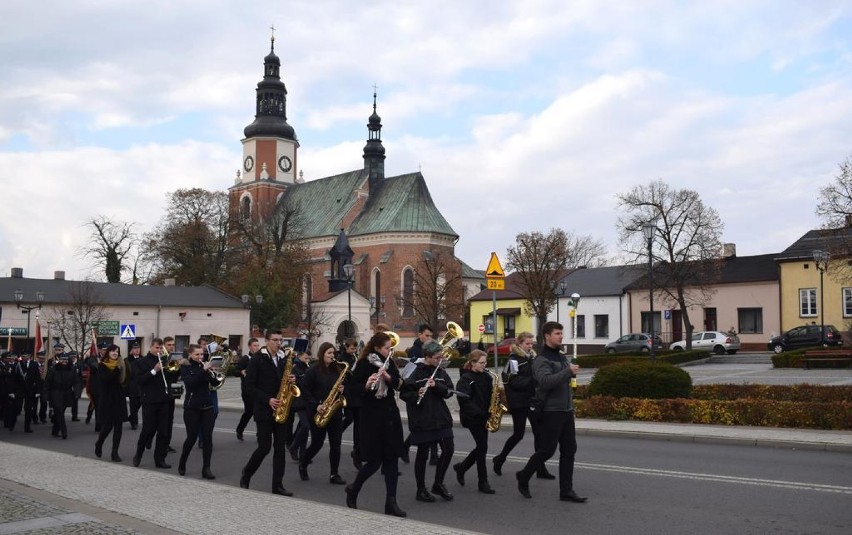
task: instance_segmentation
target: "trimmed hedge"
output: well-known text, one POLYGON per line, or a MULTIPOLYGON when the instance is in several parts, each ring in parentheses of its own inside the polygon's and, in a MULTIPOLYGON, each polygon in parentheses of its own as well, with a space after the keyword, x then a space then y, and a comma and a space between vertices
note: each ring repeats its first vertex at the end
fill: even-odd
POLYGON ((664 363, 653 363, 646 362, 627 362, 614 364, 600 368, 593 377, 589 385, 588 396, 603 396, 649 398, 653 399, 674 398, 690 398, 692 383, 690 375, 685 371, 672 364, 664 363))
POLYGON ((731 425, 766 426, 796 428, 811 428, 833 430, 852 430, 852 402, 838 402, 828 403, 755 399, 741 399, 732 401, 693 399, 653 399, 619 398, 607 396, 597 396, 576 401, 576 413, 578 417, 667 422, 731 425))
POLYGON ((694 386, 692 392, 692 399, 728 401, 744 399, 754 399, 780 401, 829 403, 838 402, 852 402, 852 386, 846 386, 842 385, 834 386, 803 384, 788 385, 728 384, 709 384, 694 386))
MULTIPOLYGON (((632 355, 628 353, 616 354, 592 355, 578 357, 577 362, 581 368, 599 368, 613 364, 627 362, 650 362, 650 356, 646 354, 638 354, 632 355)), ((664 363, 677 364, 705 359, 710 357, 711 353, 704 351, 694 350, 692 351, 669 352, 665 354, 657 355, 656 360, 664 363)))
POLYGON ((832 347, 825 348, 821 346, 803 348, 772 355, 772 360, 774 368, 805 368, 804 359, 809 358, 804 355, 811 352, 813 358, 813 353, 822 352, 836 352, 844 348, 832 347))

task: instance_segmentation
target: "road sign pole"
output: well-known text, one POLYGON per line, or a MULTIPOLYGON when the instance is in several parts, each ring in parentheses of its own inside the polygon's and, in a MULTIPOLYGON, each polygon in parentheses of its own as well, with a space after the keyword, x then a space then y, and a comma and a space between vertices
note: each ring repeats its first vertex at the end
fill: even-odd
POLYGON ((498 353, 496 335, 497 337, 497 330, 496 307, 496 291, 492 291, 492 331, 494 338, 493 342, 494 360, 495 373, 498 373, 499 364, 498 359, 498 353))

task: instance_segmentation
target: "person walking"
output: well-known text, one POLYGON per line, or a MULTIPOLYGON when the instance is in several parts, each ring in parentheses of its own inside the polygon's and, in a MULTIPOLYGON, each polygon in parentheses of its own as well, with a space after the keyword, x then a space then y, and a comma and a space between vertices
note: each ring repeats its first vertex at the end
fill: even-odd
POLYGON ((47 392, 52 404, 53 416, 52 436, 67 439, 68 434, 65 416, 65 412, 74 400, 75 371, 71 367, 67 354, 61 354, 55 358, 55 363, 47 372, 45 392, 47 392))
POLYGON ((489 415, 489 410, 493 384, 491 375, 487 371, 487 355, 484 351, 474 350, 470 354, 464 367, 457 387, 459 391, 460 417, 462 426, 468 429, 475 442, 475 447, 462 462, 458 463, 453 466, 456 473, 458 482, 461 486, 465 486, 465 472, 476 463, 478 482, 478 491, 485 494, 491 494, 495 493, 488 480, 486 461, 488 445, 488 432, 486 425, 489 415))
POLYGON ((245 381, 248 365, 251 358, 260 350, 260 344, 257 338, 250 338, 248 341, 248 350, 247 354, 241 357, 237 364, 236 369, 240 379, 240 387, 243 410, 236 428, 236 436, 239 441, 244 441, 243 434, 247 426, 253 415, 254 405, 245 381))
POLYGON ((99 365, 97 373, 97 403, 96 413, 101 428, 95 446, 95 455, 100 458, 102 454, 102 447, 108 435, 112 432, 112 438, 111 461, 116 462, 122 462, 118 452, 122 435, 122 427, 124 422, 128 420, 127 405, 125 399, 124 384, 127 378, 126 364, 121 357, 119 346, 112 344, 107 346, 104 356, 99 365))
POLYGON ((216 479, 210 470, 213 445, 212 436, 215 419, 213 412, 213 405, 210 387, 218 382, 210 372, 210 362, 203 362, 203 350, 201 346, 196 344, 191 344, 188 349, 188 357, 180 361, 180 375, 186 390, 183 417, 187 435, 183 445, 178 467, 178 472, 181 476, 185 475, 187 459, 196 442, 199 433, 203 438, 202 454, 203 458, 202 477, 209 480, 216 479))

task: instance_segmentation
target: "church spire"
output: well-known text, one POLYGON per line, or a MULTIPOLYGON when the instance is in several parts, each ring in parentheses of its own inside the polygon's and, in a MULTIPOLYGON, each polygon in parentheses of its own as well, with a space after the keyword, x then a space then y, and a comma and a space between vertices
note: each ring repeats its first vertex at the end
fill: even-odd
POLYGON ((364 169, 368 176, 368 184, 371 191, 378 187, 379 183, 384 179, 384 171, 385 149, 381 140, 381 119, 376 110, 377 106, 377 89, 374 84, 373 103, 373 111, 368 120, 368 139, 363 151, 364 169))
POLYGON ((296 141, 295 131, 287 122, 286 104, 287 96, 287 89, 280 77, 280 70, 281 62, 274 50, 274 26, 270 26, 272 33, 270 40, 270 52, 264 59, 264 77, 257 85, 256 92, 256 113, 254 122, 247 126, 244 131, 245 137, 272 136, 296 141))

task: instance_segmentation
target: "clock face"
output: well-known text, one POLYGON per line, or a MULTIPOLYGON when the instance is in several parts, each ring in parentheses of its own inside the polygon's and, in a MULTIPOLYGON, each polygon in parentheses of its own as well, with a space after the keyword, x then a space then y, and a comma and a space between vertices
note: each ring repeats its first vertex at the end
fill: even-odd
POLYGON ((292 168, 292 163, 291 159, 287 156, 281 156, 278 161, 278 168, 285 172, 289 172, 292 168))
POLYGON ((244 168, 246 172, 248 172, 252 170, 254 165, 254 160, 252 156, 247 156, 244 161, 244 168))

